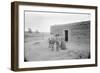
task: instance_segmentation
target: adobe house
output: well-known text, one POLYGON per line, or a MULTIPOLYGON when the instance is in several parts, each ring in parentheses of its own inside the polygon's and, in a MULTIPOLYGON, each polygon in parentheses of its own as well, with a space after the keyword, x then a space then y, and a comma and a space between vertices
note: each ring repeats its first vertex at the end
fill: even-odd
POLYGON ((51 26, 50 31, 50 33, 55 34, 53 35, 59 34, 61 38, 62 37, 66 42, 66 43, 70 44, 73 43, 77 45, 82 44, 84 45, 85 43, 86 47, 87 48, 91 47, 89 46, 90 42, 90 21, 81 21, 83 22, 78 22, 66 24, 62 24, 56 25, 51 26))

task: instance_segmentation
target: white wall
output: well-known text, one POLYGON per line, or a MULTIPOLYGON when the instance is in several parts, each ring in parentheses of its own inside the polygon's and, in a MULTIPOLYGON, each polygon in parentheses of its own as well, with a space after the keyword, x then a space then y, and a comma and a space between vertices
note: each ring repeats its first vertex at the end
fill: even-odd
MULTIPOLYGON (((10 45, 11 45, 11 36, 10 35, 11 35, 11 12, 10 12, 10 8, 12 7, 10 6, 11 1, 14 1, 14 0, 0 0, 0 73, 14 73, 13 71, 10 70, 10 59, 11 57, 10 57, 10 53, 11 53, 11 46, 10 45)), ((85 73, 85 72, 88 72, 88 73, 99 73, 100 72, 100 66, 97 67, 88 67, 88 68, 58 69, 57 70, 55 69, 55 70, 42 70, 42 71, 34 71, 34 73, 41 73, 41 72, 46 73, 48 72, 48 73, 51 73, 52 72, 52 73, 55 73, 56 72, 56 73, 85 73)), ((96 6, 99 5, 99 7, 100 7, 99 3, 100 3, 100 0, 21 0, 21 1, 48 2, 48 3, 62 3, 63 4, 64 3, 64 4, 77 4, 78 5, 79 4, 80 5, 81 4, 81 5, 93 5, 93 6, 96 6)), ((26 71, 26 73, 33 73, 33 71, 26 71)), ((98 25, 98 29, 100 27, 100 25, 98 25)), ((98 16, 98 20, 100 17, 98 16)), ((98 32, 100 32, 100 28, 98 32)), ((100 33, 98 37, 100 37, 100 33)), ((100 9, 98 13, 100 12, 100 9)), ((100 48, 100 45, 98 49, 100 48)), ((97 51, 100 52, 100 50, 97 51)), ((99 58, 99 61, 100 61, 100 58, 99 58)), ((99 65, 100 65, 100 62, 99 62, 99 65)), ((100 41, 100 39, 98 39, 100 41)), ((100 53, 99 53, 100 56, 100 53)), ((24 73, 24 72, 21 72, 24 73)), ((99 24, 100 22, 98 24, 99 24)), ((100 43, 100 42, 99 42, 100 43)))

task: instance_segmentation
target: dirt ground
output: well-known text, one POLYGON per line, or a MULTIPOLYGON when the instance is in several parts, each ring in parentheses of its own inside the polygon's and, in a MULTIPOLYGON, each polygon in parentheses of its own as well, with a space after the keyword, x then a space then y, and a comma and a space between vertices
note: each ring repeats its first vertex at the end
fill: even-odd
POLYGON ((53 60, 57 60, 72 59, 85 59, 90 58, 90 54, 89 51, 90 53, 89 46, 87 47, 86 45, 88 44, 83 44, 79 45, 81 44, 76 45, 75 43, 71 43, 70 41, 70 44, 66 43, 66 48, 68 49, 64 50, 61 50, 59 47, 60 50, 59 51, 53 50, 55 51, 50 50, 52 49, 47 46, 49 46, 48 41, 48 39, 49 35, 44 35, 46 36, 42 35, 41 36, 38 32, 38 35, 37 34, 34 34, 32 35, 36 35, 38 36, 34 36, 28 34, 26 39, 26 36, 25 39, 25 44, 24 42, 25 47, 24 45, 25 49, 24 55, 25 57, 25 61, 44 61, 53 60))

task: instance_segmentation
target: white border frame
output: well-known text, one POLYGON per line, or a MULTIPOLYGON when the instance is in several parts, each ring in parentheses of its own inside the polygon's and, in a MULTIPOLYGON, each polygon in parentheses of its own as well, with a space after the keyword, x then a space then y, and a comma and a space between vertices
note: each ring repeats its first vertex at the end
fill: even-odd
POLYGON ((28 68, 32 67, 33 68, 38 67, 42 67, 55 66, 59 66, 68 65, 68 66, 72 65, 76 65, 91 64, 95 64, 95 57, 96 59, 95 54, 95 25, 94 25, 96 21, 95 20, 95 10, 93 9, 89 9, 75 8, 66 8, 68 7, 64 8, 56 7, 51 7, 37 6, 29 6, 25 5, 27 6, 23 5, 19 5, 19 10, 18 14, 19 12, 19 16, 18 20, 19 18, 19 24, 18 22, 19 26, 19 43, 18 41, 19 45, 19 49, 18 53, 19 52, 18 56, 19 60, 18 58, 19 66, 19 68, 26 68, 30 67, 28 68), (93 42, 90 42, 91 54, 91 59, 85 59, 71 60, 67 60, 53 61, 46 61, 32 62, 24 62, 24 32, 23 34, 24 30, 24 10, 30 10, 45 11, 53 11, 57 12, 55 11, 59 12, 63 11, 64 12, 69 12, 67 11, 72 12, 86 13, 90 13, 91 15, 91 28, 90 26, 91 30, 90 29, 91 36, 90 34, 91 38, 90 40, 93 42))

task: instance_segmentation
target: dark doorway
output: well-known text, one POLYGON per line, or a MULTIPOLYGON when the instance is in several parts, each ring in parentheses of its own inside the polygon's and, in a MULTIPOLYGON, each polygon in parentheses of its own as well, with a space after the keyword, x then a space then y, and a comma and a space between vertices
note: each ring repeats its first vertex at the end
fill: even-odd
POLYGON ((65 30, 65 41, 68 42, 68 30, 65 30))

